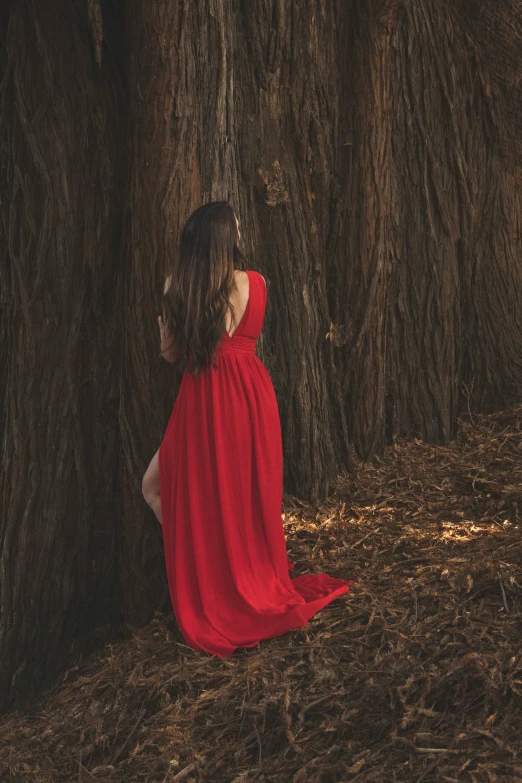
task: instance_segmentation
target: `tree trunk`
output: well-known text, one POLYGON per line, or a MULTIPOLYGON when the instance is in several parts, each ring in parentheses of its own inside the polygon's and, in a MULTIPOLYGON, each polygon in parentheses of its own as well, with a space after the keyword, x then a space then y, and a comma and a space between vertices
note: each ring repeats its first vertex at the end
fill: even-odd
POLYGON ((522 386, 522 325, 518 316, 522 302, 522 271, 518 262, 521 211, 518 163, 503 159, 500 153, 501 136, 488 78, 476 53, 445 7, 424 1, 403 6, 394 44, 393 93, 394 184, 393 219, 395 229, 394 260, 388 304, 388 366, 391 433, 413 433, 442 444, 454 435, 457 412, 470 405, 475 410, 489 411, 508 406, 520 398, 522 386))
POLYGON ((333 477, 349 463, 350 454, 340 384, 331 341, 327 339, 330 323, 326 281, 329 262, 327 251, 339 188, 336 168, 338 152, 339 74, 338 51, 332 43, 337 17, 336 5, 320 0, 304 4, 258 1, 241 4, 237 14, 238 79, 235 88, 238 125, 235 137, 241 182, 240 212, 252 265, 268 277, 268 307, 261 354, 272 376, 277 393, 282 423, 286 491, 315 499, 325 495, 333 477))
POLYGON ((116 169, 117 112, 113 90, 97 57, 96 15, 89 14, 86 4, 62 2, 41 6, 36 2, 13 2, 3 36, 1 144, 2 148, 0 286, 1 405, 6 415, 2 422, 2 459, 0 463, 0 704, 5 705, 33 692, 65 666, 73 641, 80 647, 94 627, 117 621, 122 611, 116 564, 120 508, 118 474, 120 442, 117 424, 119 341, 113 303, 118 256, 114 253, 120 231, 116 169))
MULTIPOLYGON (((343 177, 347 184, 340 199, 341 213, 329 278, 334 292, 332 308, 340 343, 336 361, 342 380, 351 440, 362 458, 368 459, 396 435, 413 434, 441 444, 453 436, 459 410, 493 411, 519 401, 522 390, 522 272, 518 259, 521 232, 520 161, 513 144, 511 157, 505 157, 514 110, 499 88, 494 92, 477 33, 477 50, 464 34, 462 7, 448 11, 444 3, 418 2, 378 2, 353 5, 350 26, 354 38, 344 62, 345 96, 357 92, 353 113, 342 112, 347 102, 340 102, 347 157, 343 177)), ((496 36, 491 28, 486 56, 496 41, 501 50, 507 22, 496 36)), ((340 27, 342 39, 348 40, 349 32, 340 27)))
POLYGON ((391 227, 392 192, 391 85, 392 39, 396 25, 397 3, 371 0, 365 4, 353 4, 349 14, 342 15, 337 26, 339 53, 342 58, 342 95, 339 102, 342 133, 338 150, 340 176, 339 213, 328 269, 331 306, 337 333, 336 363, 342 380, 343 403, 349 423, 350 437, 360 457, 366 458, 379 451, 385 443, 387 418, 386 397, 388 380, 385 360, 388 338, 386 331, 386 308, 393 249, 391 227))

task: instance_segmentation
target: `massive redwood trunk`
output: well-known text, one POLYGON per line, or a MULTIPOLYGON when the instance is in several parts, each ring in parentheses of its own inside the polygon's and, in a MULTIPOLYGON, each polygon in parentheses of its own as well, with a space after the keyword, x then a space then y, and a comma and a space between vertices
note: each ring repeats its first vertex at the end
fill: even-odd
POLYGON ((120 442, 117 419, 120 345, 114 305, 121 192, 117 176, 118 109, 115 98, 116 82, 100 64, 100 41, 86 5, 64 1, 52 3, 13 2, 2 32, 1 200, 0 251, 1 460, 0 465, 0 705, 33 692, 63 667, 74 642, 81 646, 94 627, 119 620, 121 597, 116 561, 118 539, 121 533, 118 473, 120 442))
MULTIPOLYGON (((352 47, 347 45, 343 69, 345 94, 358 94, 352 112, 340 109, 347 149, 344 170, 345 189, 331 279, 333 321, 339 325, 341 343, 335 360, 342 379, 351 439, 361 457, 369 458, 396 434, 415 434, 441 444, 454 435, 458 410, 495 410, 520 399, 522 384, 522 271, 518 260, 521 220, 519 157, 505 155, 514 110, 494 88, 500 77, 488 75, 488 57, 481 58, 480 36, 473 46, 463 28, 463 7, 420 1, 414 2, 377 2, 352 6, 350 27, 355 33, 352 47)), ((490 26, 488 46, 491 50, 495 32, 490 26)))
POLYGON ((462 30, 442 5, 419 1, 402 7, 394 43, 395 51, 392 74, 393 204, 393 257, 388 305, 387 350, 390 410, 388 423, 391 433, 413 432, 436 442, 444 442, 455 433, 456 412, 470 404, 474 410, 494 410, 519 400, 522 386, 522 324, 518 316, 522 302, 522 269, 516 261, 521 216, 519 164, 500 156, 499 106, 492 95, 484 64, 462 30))
POLYGON ((488 5, 475 0, 312 0, 307 3, 276 0, 129 0, 125 3, 76 0, 41 10, 37 3, 15 0, 3 10, 2 160, 0 332, 0 398, 7 412, 2 427, 0 554, 0 702, 30 690, 63 665, 71 640, 111 616, 140 625, 168 603, 160 527, 141 496, 141 478, 163 435, 179 387, 179 374, 158 357, 157 304, 183 223, 197 204, 227 198, 239 214, 249 266, 264 273, 269 285, 267 316, 258 350, 274 381, 281 413, 286 491, 320 500, 354 453, 368 459, 399 434, 411 433, 442 444, 454 435, 459 410, 495 410, 522 398, 521 146, 519 142, 522 1, 504 0, 488 5))

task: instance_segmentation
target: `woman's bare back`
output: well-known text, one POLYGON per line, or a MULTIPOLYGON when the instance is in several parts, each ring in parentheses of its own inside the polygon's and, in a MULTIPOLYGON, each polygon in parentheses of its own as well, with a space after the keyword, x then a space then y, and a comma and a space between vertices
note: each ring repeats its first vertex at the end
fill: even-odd
POLYGON ((226 330, 231 338, 245 312, 249 296, 249 281, 247 273, 241 270, 234 270, 234 284, 229 300, 233 308, 233 319, 230 310, 226 315, 226 330))

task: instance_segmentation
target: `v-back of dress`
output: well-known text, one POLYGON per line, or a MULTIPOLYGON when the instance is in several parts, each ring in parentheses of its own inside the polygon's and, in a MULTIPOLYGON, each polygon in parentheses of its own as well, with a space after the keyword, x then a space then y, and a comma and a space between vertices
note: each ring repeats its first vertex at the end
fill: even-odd
POLYGON ((262 328, 266 306, 266 286, 260 274, 248 269, 249 297, 244 314, 231 336, 225 331, 217 350, 216 367, 207 367, 196 379, 186 370, 159 451, 162 524, 169 591, 176 619, 187 644, 219 657, 230 656, 237 647, 253 647, 260 641, 302 626, 321 608, 348 590, 351 582, 322 574, 304 575, 291 579, 288 572, 294 565, 288 560, 282 518, 283 467, 281 430, 277 398, 268 372, 256 353, 256 343, 262 328))

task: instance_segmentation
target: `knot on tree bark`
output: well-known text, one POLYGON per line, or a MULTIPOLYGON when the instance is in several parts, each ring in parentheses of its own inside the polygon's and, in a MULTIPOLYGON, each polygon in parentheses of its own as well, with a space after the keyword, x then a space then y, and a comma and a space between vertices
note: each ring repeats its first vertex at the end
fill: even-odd
POLYGON ((289 196, 283 181, 282 168, 278 160, 275 160, 272 166, 273 173, 270 173, 261 168, 258 169, 258 173, 264 186, 264 201, 269 206, 275 206, 289 202, 290 200, 289 196))

